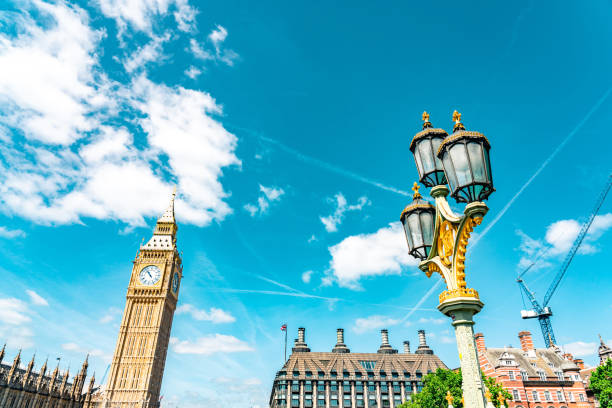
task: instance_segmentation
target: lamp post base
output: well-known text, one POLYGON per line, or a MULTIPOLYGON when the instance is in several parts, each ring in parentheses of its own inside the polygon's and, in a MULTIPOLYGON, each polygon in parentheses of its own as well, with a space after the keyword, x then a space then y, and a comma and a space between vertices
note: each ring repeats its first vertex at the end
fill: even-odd
POLYGON ((452 318, 456 337, 460 361, 462 376, 462 384, 464 403, 464 408, 486 408, 486 404, 484 394, 484 390, 474 337, 473 324, 474 326, 473 316, 481 310, 484 305, 480 300, 474 298, 462 297, 447 299, 437 307, 444 314, 452 318))

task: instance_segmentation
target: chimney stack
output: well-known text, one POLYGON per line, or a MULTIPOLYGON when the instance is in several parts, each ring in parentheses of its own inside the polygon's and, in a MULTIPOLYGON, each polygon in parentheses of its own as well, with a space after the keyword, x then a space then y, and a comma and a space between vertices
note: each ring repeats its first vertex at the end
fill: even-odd
POLYGON ((292 352, 310 352, 310 350, 307 345, 305 341, 305 328, 301 327, 299 328, 298 329, 298 337, 295 341, 294 346, 292 350, 292 352))
POLYGON ((382 329, 381 332, 381 345, 379 348, 378 353, 389 354, 394 354, 398 353, 398 351, 392 348, 389 342, 388 334, 388 330, 386 329, 382 329))
POLYGON ((410 343, 409 341, 405 341, 403 342, 404 348, 404 353, 406 354, 410 354, 410 343))
POLYGON ((583 359, 575 359, 574 362, 581 370, 585 368, 584 362, 583 359))
POLYGON ((428 346, 426 342, 426 337, 425 330, 420 329, 422 330, 418 330, 419 341, 419 345, 415 353, 418 354, 433 354, 433 350, 431 350, 428 346))
POLYGON ((520 341, 521 347, 522 350, 527 353, 531 350, 534 350, 534 347, 531 333, 528 331, 520 331, 518 335, 520 341))
POLYGON ((332 352, 337 353, 349 353, 350 351, 344 342, 344 329, 338 327, 337 332, 337 343, 333 349, 332 352))
POLYGON ((486 349, 485 342, 484 334, 482 333, 478 333, 474 335, 475 339, 475 340, 478 353, 484 353, 486 349))

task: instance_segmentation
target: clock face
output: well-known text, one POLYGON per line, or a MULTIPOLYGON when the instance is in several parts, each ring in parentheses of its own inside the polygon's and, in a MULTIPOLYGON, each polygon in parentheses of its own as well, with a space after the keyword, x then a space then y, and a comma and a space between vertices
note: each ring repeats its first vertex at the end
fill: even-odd
POLYGON ((149 265, 142 269, 139 275, 139 279, 142 284, 147 285, 153 285, 158 282, 161 276, 161 271, 157 266, 153 265, 149 265))
POLYGON ((174 276, 173 277, 172 284, 172 288, 173 292, 177 292, 179 282, 179 278, 178 273, 175 272, 174 276))

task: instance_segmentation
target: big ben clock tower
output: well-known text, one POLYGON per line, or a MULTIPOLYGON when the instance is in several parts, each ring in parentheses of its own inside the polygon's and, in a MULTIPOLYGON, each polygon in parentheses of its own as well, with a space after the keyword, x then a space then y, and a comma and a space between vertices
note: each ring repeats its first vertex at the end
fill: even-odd
POLYGON ((116 347, 110 369, 108 383, 102 396, 104 406, 109 408, 136 407, 158 407, 162 380, 173 317, 177 305, 179 287, 182 276, 182 263, 176 244, 177 225, 175 221, 174 208, 175 188, 169 206, 158 220, 152 237, 146 244, 141 246, 134 263, 127 291, 127 298, 116 347))

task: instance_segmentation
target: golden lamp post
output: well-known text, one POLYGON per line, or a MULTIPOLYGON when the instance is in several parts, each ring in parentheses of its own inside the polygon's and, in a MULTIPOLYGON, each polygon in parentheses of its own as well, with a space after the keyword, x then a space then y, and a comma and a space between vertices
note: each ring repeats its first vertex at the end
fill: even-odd
POLYGON ((420 182, 431 189, 431 195, 435 201, 435 207, 423 199, 419 192, 419 186, 415 181, 413 201, 403 211, 400 218, 404 227, 410 255, 421 261, 419 267, 429 277, 435 272, 441 275, 447 288, 439 296, 439 310, 451 318, 455 331, 463 381, 462 388, 466 408, 485 408, 486 403, 474 338, 473 325, 473 315, 479 312, 483 306, 477 291, 467 287, 465 269, 466 247, 474 227, 480 224, 489 207, 482 202, 494 191, 489 156, 490 144, 484 135, 478 132, 467 131, 461 122, 461 115, 456 110, 453 114, 454 126, 452 135, 441 129, 433 128, 427 112, 423 113, 423 130, 415 135, 410 145, 418 170, 420 182), (446 198, 449 193, 459 203, 467 203, 462 215, 453 213, 446 198))

